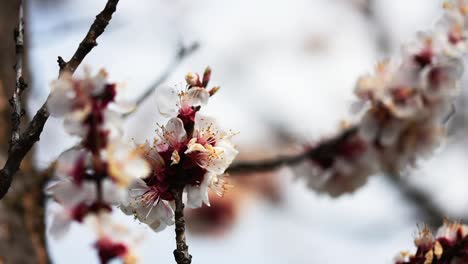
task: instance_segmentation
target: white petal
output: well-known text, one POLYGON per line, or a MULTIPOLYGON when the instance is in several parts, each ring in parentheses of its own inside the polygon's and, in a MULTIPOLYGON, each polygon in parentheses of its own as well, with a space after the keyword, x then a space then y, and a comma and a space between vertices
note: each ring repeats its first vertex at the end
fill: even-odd
POLYGON ((187 206, 190 208, 198 208, 202 206, 203 200, 203 195, 199 187, 197 186, 195 186, 189 185, 185 187, 185 191, 187 192, 187 206))
POLYGON ((148 187, 144 181, 140 179, 135 179, 130 185, 128 189, 128 192, 126 192, 126 197, 121 203, 120 207, 124 213, 129 214, 133 214, 135 213, 135 209, 136 207, 141 205, 140 198, 141 195, 145 193, 148 189, 148 187))
POLYGON ((125 169, 125 173, 132 176, 132 178, 144 178, 148 176, 151 171, 151 170, 147 162, 142 158, 137 156, 128 161, 126 166, 124 167, 125 169))
POLYGON ((157 204, 153 210, 154 210, 157 215, 157 218, 167 225, 172 225, 174 222, 174 211, 171 207, 167 201, 161 200, 157 203, 157 204))
POLYGON ((69 179, 77 163, 80 158, 84 158, 85 152, 81 149, 75 148, 70 149, 64 152, 58 157, 57 164, 55 170, 55 176, 60 179, 69 179))
POLYGON ((90 92, 94 95, 99 95, 103 93, 108 83, 107 78, 107 74, 102 68, 97 74, 87 81, 90 81, 93 89, 90 92))
POLYGON ((236 156, 237 156, 238 152, 230 142, 224 141, 220 141, 214 149, 216 153, 220 153, 210 158, 205 167, 209 171, 219 175, 224 173, 225 171, 230 165, 236 156))
POLYGON ((211 175, 213 174, 207 173, 204 175, 204 179, 200 186, 196 186, 188 185, 184 188, 187 193, 187 206, 190 208, 197 208, 201 207, 203 202, 209 206, 208 188, 211 181, 211 175))
POLYGON ((171 144, 176 144, 185 140, 187 135, 186 134, 182 120, 178 118, 171 118, 168 122, 165 127, 165 135, 167 135, 170 137, 168 138, 171 144))
POLYGON ((185 103, 190 106, 202 106, 206 105, 210 96, 208 91, 204 88, 198 87, 194 87, 190 89, 189 89, 187 93, 184 97, 184 103, 185 103))
POLYGON ((121 137, 123 133, 122 125, 123 123, 122 116, 118 113, 114 111, 110 110, 106 110, 104 113, 104 118, 105 120, 104 125, 104 129, 108 131, 109 131, 109 137, 112 139, 121 138, 121 137))
POLYGON ((84 181, 81 187, 81 190, 83 194, 85 197, 84 202, 88 203, 92 203, 96 201, 97 199, 97 186, 95 182, 88 181, 84 181))
POLYGON ((172 117, 177 116, 179 109, 179 96, 177 90, 172 87, 166 86, 162 86, 157 89, 156 94, 156 102, 159 112, 164 116, 168 117, 172 117))
POLYGON ((72 84, 70 80, 62 78, 52 82, 51 86, 52 90, 48 99, 47 100, 47 106, 48 110, 52 116, 59 117, 70 111, 72 106, 72 100, 75 96, 73 89, 72 84))
POLYGON ((167 227, 165 224, 158 220, 154 221, 153 223, 149 224, 148 224, 151 229, 155 232, 159 232, 163 230, 167 227))
POLYGON ((152 206, 150 205, 148 205, 144 203, 140 200, 137 200, 137 202, 135 205, 135 212, 137 217, 140 221, 144 223, 149 224, 158 219, 155 218, 149 218, 149 216, 154 216, 151 214, 152 206))
POLYGON ((61 204, 66 207, 71 207, 76 205, 86 200, 87 199, 87 195, 83 188, 79 187, 69 180, 63 180, 56 183, 56 184, 49 188, 49 190, 53 197, 61 204))
POLYGON ((148 161, 150 164, 151 168, 156 168, 154 169, 161 168, 164 166, 165 162, 164 160, 158 152, 158 150, 157 148, 153 148, 148 151, 145 152, 146 154, 145 158, 149 160, 148 161))
POLYGON ((104 179, 102 183, 102 189, 103 197, 104 201, 111 205, 117 205, 124 201, 127 195, 127 193, 125 189, 120 188, 112 181, 108 179, 104 179))
POLYGON ((129 204, 125 205, 120 203, 119 208, 125 215, 132 215, 135 213, 134 209, 135 211, 134 207, 129 204))
POLYGON ((130 190, 139 190, 143 193, 147 190, 149 189, 146 183, 146 182, 141 179, 138 178, 134 180, 129 187, 130 190))
POLYGON ((109 163, 110 173, 117 182, 122 186, 128 186, 134 179, 138 178, 142 178, 146 176, 150 173, 150 168, 148 163, 129 145, 122 143, 115 143, 110 145, 108 149, 109 163))
POLYGON ((227 163, 231 164, 238 154, 239 152, 229 140, 220 140, 216 145, 216 147, 222 149, 223 151, 223 158, 227 163))
POLYGON ((66 116, 65 114, 64 123, 64 127, 67 133, 81 137, 85 137, 87 133, 88 127, 84 125, 84 119, 88 116, 89 112, 89 108, 86 108, 82 110, 78 110, 71 112, 69 112, 66 116))
POLYGON ((198 130, 198 133, 203 133, 209 130, 215 132, 218 126, 215 118, 201 114, 198 111, 195 117, 195 123, 194 127, 197 132, 198 130))
POLYGON ((49 228, 49 232, 52 237, 53 238, 57 240, 63 238, 70 228, 71 223, 72 221, 70 217, 65 211, 60 211, 62 212, 56 212, 53 217, 52 222, 49 228))
POLYGON ((167 201, 160 201, 154 210, 158 211, 159 217, 158 219, 148 225, 152 228, 152 230, 156 232, 159 232, 165 229, 168 225, 173 225, 175 221, 174 218, 174 213, 173 209, 169 204, 167 201))

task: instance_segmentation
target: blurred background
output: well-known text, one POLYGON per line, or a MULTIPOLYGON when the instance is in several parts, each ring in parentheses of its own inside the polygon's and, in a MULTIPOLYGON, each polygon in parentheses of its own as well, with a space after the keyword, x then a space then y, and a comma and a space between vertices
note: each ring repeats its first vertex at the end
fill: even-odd
MULTIPOLYGON (((234 138, 240 150, 239 160, 261 159, 288 152, 298 143, 309 143, 334 134, 343 120, 353 120, 350 111, 355 80, 361 75, 371 71, 377 60, 399 54, 401 43, 409 42, 418 30, 429 29, 442 12, 442 0, 224 0, 143 0, 135 1, 121 0, 116 14, 107 30, 98 41, 98 45, 83 62, 96 71, 102 67, 108 71, 112 80, 125 84, 129 98, 136 98, 159 77, 175 55, 179 44, 200 43, 200 48, 173 71, 166 83, 170 85, 181 84, 187 71, 202 72, 208 64, 213 70, 212 83, 223 88, 203 111, 217 117, 223 126, 241 132, 234 138)), ((188 242, 195 263, 298 263, 392 263, 393 256, 401 250, 412 250, 417 223, 437 224, 442 216, 458 219, 468 218, 468 178, 465 174, 468 170, 466 92, 457 103, 457 112, 449 125, 449 138, 433 157, 420 162, 418 167, 398 182, 382 175, 371 177, 367 185, 356 192, 336 199, 314 193, 288 167, 276 172, 254 175, 234 175, 230 178, 235 186, 224 199, 213 198, 213 207, 188 212, 189 231, 188 242)), ((28 109, 32 115, 47 97, 50 81, 58 77, 57 56, 70 57, 88 29, 94 17, 104 6, 105 0, 31 0, 27 2, 27 29, 29 65, 31 77, 28 109)), ((173 263, 174 231, 171 227, 160 233, 153 233, 149 228, 116 211, 114 216, 144 237, 138 247, 141 263, 173 263)), ((92 247, 94 237, 86 227, 75 224, 67 237, 59 241, 48 239, 50 254, 55 263, 98 263, 92 247)), ((45 169, 62 152, 77 141, 64 133, 61 120, 51 118, 47 123, 32 162, 37 169, 45 169)), ((165 122, 157 111, 153 93, 125 123, 125 137, 140 142, 154 137, 158 122, 165 122)), ((49 204, 49 211, 56 205, 49 204)))

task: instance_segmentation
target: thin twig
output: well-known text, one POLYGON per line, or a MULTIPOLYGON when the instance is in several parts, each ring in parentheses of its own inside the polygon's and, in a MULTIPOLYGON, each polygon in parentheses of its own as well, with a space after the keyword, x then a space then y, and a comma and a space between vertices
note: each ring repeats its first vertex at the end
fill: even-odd
POLYGON ((285 166, 291 166, 307 160, 318 160, 323 164, 327 164, 332 162, 336 155, 337 148, 339 144, 346 140, 357 132, 357 127, 351 127, 344 131, 336 137, 322 142, 322 143, 310 149, 295 155, 285 156, 280 156, 275 158, 256 161, 242 161, 234 164, 228 168, 227 172, 231 174, 238 174, 243 175, 258 172, 263 172, 275 170, 285 166))
POLYGON ((183 186, 173 191, 173 195, 175 200, 175 218, 176 248, 173 253, 177 264, 191 264, 192 257, 188 251, 188 246, 186 242, 185 230, 184 207, 182 198, 183 192, 183 186))
POLYGON ((386 177, 400 192, 404 197, 408 201, 414 206, 418 209, 423 216, 420 220, 431 226, 435 228, 439 227, 443 222, 446 217, 446 215, 440 207, 435 204, 433 198, 427 193, 422 190, 416 188, 411 186, 406 182, 402 178, 398 173, 386 173, 386 177))
MULTIPOLYGON (((144 91, 142 95, 140 95, 136 101, 136 106, 140 106, 158 87, 164 83, 167 79, 174 71, 178 67, 182 61, 191 55, 199 48, 199 43, 195 42, 187 46, 180 44, 180 45, 175 56, 171 62, 167 65, 165 69, 153 83, 144 91)), ((131 115, 136 111, 133 111, 128 113, 124 114, 124 118, 131 115)))
POLYGON ((16 60, 15 64, 16 78, 16 87, 14 91, 13 95, 10 101, 13 111, 11 115, 12 127, 12 132, 10 144, 10 147, 18 141, 20 137, 20 127, 21 119, 23 112, 21 102, 21 96, 23 92, 27 85, 23 77, 24 43, 24 15, 23 2, 24 1, 20 0, 19 7, 19 11, 18 26, 14 33, 15 46, 16 60))
MULTIPOLYGON (((96 40, 104 31, 112 18, 112 16, 116 11, 117 5, 120 0, 108 0, 104 10, 97 15, 87 34, 80 44, 78 48, 70 60, 64 64, 59 63, 60 69, 60 74, 67 71, 73 74, 77 68, 81 63, 86 56, 94 47, 98 45, 96 40)), ((64 60, 59 56, 59 62, 64 60)))
MULTIPOLYGON (((0 170, 0 200, 4 197, 10 187, 14 175, 18 170, 22 160, 33 146, 39 139, 49 115, 47 108, 47 102, 45 102, 37 112, 26 129, 15 143, 10 146, 8 158, 2 170, 0 170)), ((102 34, 109 23, 119 1, 120 0, 108 0, 105 7, 96 17, 87 34, 81 43, 73 56, 68 62, 64 63, 63 59, 59 57, 59 62, 60 69, 59 76, 66 71, 73 73, 93 47, 97 46, 96 39, 102 34)))
POLYGON ((384 24, 381 18, 379 18, 376 9, 376 4, 377 4, 375 0, 365 0, 359 5, 359 9, 364 17, 367 18, 375 31, 376 39, 377 44, 381 55, 388 55, 391 51, 391 38, 390 34, 388 30, 384 24))
POLYGON ((141 105, 151 94, 154 90, 167 80, 167 79, 174 71, 174 69, 178 67, 183 60, 195 52, 199 48, 199 44, 196 42, 186 46, 181 43, 176 54, 176 55, 170 64, 166 68, 163 72, 151 86, 147 88, 145 92, 137 99, 136 104, 141 105))

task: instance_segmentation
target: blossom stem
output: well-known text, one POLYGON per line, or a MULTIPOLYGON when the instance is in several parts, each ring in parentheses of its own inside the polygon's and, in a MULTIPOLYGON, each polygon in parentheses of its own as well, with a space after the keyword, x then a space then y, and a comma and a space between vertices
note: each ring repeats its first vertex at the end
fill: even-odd
POLYGON ((173 253, 177 264, 191 264, 192 257, 188 251, 188 246, 186 242, 185 229, 184 209, 184 205, 182 199, 183 190, 183 186, 178 188, 172 192, 175 202, 175 222, 176 244, 176 248, 173 253))

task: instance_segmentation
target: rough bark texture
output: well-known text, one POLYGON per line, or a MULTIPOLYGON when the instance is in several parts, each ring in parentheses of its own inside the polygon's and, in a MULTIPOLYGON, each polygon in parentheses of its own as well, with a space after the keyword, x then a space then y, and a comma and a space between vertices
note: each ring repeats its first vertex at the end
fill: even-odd
MULTIPOLYGON (((31 155, 24 159, 19 172, 8 195, 0 203, 0 263, 21 263, 49 263, 45 242, 45 229, 43 204, 44 200, 42 190, 43 178, 33 169, 31 155)), ((14 69, 15 59, 15 45, 13 31, 18 21, 18 14, 19 0, 11 0, 7 1, 0 1, 0 43, 0 157, 0 166, 4 165, 8 151, 8 146, 11 128, 11 110, 8 104, 8 100, 11 96, 15 88, 15 73, 14 69)), ((29 84, 30 80, 27 76, 27 63, 24 64, 24 72, 29 84)))
POLYGON ((186 242, 185 229, 184 206, 182 199, 183 187, 182 187, 177 190, 174 190, 173 195, 175 199, 175 222, 176 244, 176 248, 173 253, 177 264, 191 264, 192 258, 188 251, 188 246, 186 242))

